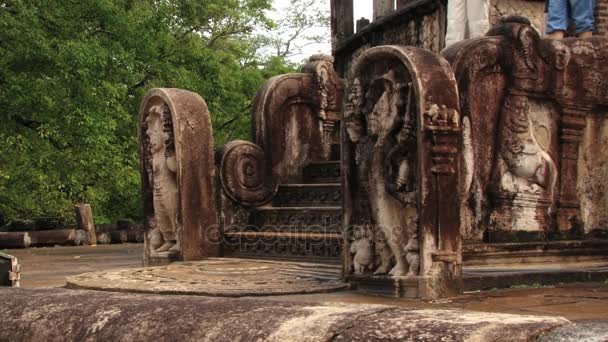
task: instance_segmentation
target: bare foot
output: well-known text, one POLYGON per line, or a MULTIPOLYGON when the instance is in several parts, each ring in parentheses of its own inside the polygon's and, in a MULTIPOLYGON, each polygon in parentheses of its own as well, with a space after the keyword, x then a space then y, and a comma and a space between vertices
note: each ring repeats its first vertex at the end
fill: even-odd
POLYGON ((176 242, 178 241, 173 241, 174 245, 169 249, 170 252, 177 251, 181 251, 181 250, 180 246, 181 247, 179 243, 176 242))
POLYGON ((401 276, 405 276, 407 274, 407 270, 404 264, 400 264, 398 263, 389 273, 389 275, 397 277, 401 276))
POLYGON ((156 250, 156 252, 160 253, 169 251, 169 250, 175 246, 175 241, 166 241, 163 245, 156 250))

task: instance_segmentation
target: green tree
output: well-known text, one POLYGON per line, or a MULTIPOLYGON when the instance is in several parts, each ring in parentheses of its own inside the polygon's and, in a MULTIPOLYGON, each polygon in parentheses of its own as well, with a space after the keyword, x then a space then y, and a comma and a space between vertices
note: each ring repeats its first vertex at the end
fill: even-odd
POLYGON ((109 222, 121 217, 138 219, 140 215, 139 162, 137 152, 137 113, 141 99, 151 87, 179 87, 199 93, 206 99, 212 115, 217 145, 229 139, 249 137, 249 109, 256 90, 268 76, 292 70, 282 59, 260 60, 255 56, 254 27, 271 28, 273 24, 265 15, 271 4, 269 0, 6 0, 0 2, 0 162, 0 213, 9 218, 53 215, 71 221, 73 203, 84 201, 93 204, 96 222, 109 222))

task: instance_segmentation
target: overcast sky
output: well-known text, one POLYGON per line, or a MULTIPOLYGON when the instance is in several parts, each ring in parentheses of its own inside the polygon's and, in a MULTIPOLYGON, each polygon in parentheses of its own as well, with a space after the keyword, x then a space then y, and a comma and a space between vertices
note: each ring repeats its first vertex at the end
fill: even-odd
MULTIPOLYGON (((325 53, 330 54, 331 52, 330 38, 328 35, 328 43, 324 44, 320 44, 310 45, 304 48, 302 54, 293 57, 291 61, 298 62, 316 53, 325 53)), ((373 9, 373 0, 354 0, 354 14, 355 22, 362 17, 365 17, 371 20, 373 9)), ((285 8, 288 5, 290 0, 274 0, 274 5, 275 9, 285 8)), ((330 0, 318 0, 320 6, 324 6, 329 14, 330 6, 330 0)), ((271 14, 272 19, 278 19, 271 14)))

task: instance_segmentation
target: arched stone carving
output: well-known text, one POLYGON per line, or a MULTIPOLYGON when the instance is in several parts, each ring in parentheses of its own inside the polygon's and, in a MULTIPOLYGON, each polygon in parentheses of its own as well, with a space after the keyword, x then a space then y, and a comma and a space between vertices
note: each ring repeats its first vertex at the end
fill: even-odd
POLYGON ((446 193, 457 193, 460 116, 458 112, 458 94, 454 78, 447 61, 431 52, 416 48, 399 46, 382 46, 367 50, 355 63, 349 74, 345 96, 343 123, 344 127, 343 137, 344 217, 346 241, 345 270, 349 279, 361 287, 376 281, 376 287, 391 286, 407 288, 405 296, 432 298, 459 292, 461 288, 461 268, 459 222, 458 203, 458 196, 441 196, 446 193))
POLYGON ((337 75, 333 68, 333 57, 324 55, 314 55, 303 69, 302 73, 285 74, 271 78, 261 87, 256 96, 252 112, 252 123, 254 142, 265 152, 268 168, 280 183, 297 183, 302 181, 302 168, 312 161, 324 161, 332 158, 332 147, 335 151, 339 140, 339 125, 342 102, 343 82, 337 75))
POLYGON ((151 90, 143 100, 139 114, 139 132, 143 198, 146 231, 144 259, 147 264, 168 262, 175 260, 197 260, 207 256, 216 256, 218 252, 217 239, 218 231, 215 186, 215 173, 212 132, 209 113, 204 101, 198 94, 178 89, 157 88, 151 90))
POLYGON ((221 154, 220 179, 223 189, 228 197, 235 202, 247 206, 256 206, 264 204, 270 201, 276 191, 277 185, 275 181, 273 185, 272 175, 266 169, 264 153, 261 148, 250 142, 240 140, 236 140, 228 143, 222 147, 221 154))

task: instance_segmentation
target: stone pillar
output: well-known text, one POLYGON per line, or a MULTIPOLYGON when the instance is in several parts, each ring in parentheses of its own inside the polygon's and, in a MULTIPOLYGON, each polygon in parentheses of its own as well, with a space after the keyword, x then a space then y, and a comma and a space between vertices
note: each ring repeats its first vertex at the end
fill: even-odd
POLYGON ((331 0, 331 25, 332 37, 332 50, 336 50, 336 49, 340 42, 346 39, 354 34, 354 17, 353 0, 331 0))
POLYGON ((599 35, 608 36, 608 0, 598 0, 597 2, 595 14, 596 33, 599 35))
POLYGON ((84 243, 88 245, 95 246, 97 243, 95 228, 93 218, 92 210, 90 204, 79 204, 74 207, 74 211, 76 215, 77 223, 79 228, 85 231, 86 234, 84 243))
POLYGON ((374 0, 373 3, 373 20, 375 21, 383 17, 385 17, 389 15, 394 9, 393 4, 393 0, 374 0))
POLYGON ((586 126, 586 115, 590 109, 567 107, 563 108, 560 129, 561 160, 559 174, 559 186, 558 209, 557 222, 559 230, 567 230, 571 228, 571 222, 581 219, 580 208, 580 203, 577 194, 577 183, 578 175, 577 166, 579 154, 579 146, 583 138, 584 130, 586 126))
POLYGON ((396 9, 398 10, 406 6, 406 4, 410 3, 413 0, 397 0, 396 3, 396 9))

